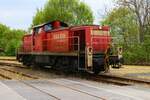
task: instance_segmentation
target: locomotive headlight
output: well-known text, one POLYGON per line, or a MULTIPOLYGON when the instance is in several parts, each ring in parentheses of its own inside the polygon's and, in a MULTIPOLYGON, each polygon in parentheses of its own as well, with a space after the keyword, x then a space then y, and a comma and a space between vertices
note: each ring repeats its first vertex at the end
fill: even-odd
POLYGON ((92 53, 92 48, 90 46, 88 49, 89 53, 92 53))
POLYGON ((93 50, 92 47, 88 47, 87 49, 87 53, 88 55, 92 55, 93 54, 93 50))
POLYGON ((102 30, 102 26, 99 26, 99 29, 102 30))

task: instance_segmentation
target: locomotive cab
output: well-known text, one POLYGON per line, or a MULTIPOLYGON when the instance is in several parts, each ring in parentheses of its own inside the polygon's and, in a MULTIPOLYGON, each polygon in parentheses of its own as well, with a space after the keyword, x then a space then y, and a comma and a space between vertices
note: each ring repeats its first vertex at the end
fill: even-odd
MULTIPOLYGON (((88 26, 74 27, 72 30, 74 34, 73 36, 78 36, 79 38, 79 40, 74 44, 79 44, 77 43, 78 41, 80 45, 79 48, 79 68, 77 69, 81 70, 84 70, 96 73, 96 74, 100 72, 100 71, 107 72, 108 72, 109 68, 109 56, 108 51, 109 53, 109 47, 111 38, 109 32, 109 27, 99 27, 98 25, 94 25, 92 26, 88 26)), ((75 48, 77 48, 77 45, 75 45, 75 48)))

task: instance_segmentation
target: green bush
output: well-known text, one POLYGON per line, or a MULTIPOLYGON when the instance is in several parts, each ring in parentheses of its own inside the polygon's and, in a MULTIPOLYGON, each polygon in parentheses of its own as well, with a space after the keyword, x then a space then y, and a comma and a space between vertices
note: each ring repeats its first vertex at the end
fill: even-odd
POLYGON ((124 55, 125 64, 146 64, 150 62, 150 42, 145 41, 144 43, 140 44, 134 44, 128 47, 124 52, 123 57, 124 55))
POLYGON ((11 29, 8 27, 4 25, 0 24, 0 49, 1 47, 4 51, 5 52, 0 52, 0 55, 3 56, 15 56, 16 52, 16 49, 20 46, 21 42, 21 40, 25 32, 26 31, 21 30, 17 30, 11 29))

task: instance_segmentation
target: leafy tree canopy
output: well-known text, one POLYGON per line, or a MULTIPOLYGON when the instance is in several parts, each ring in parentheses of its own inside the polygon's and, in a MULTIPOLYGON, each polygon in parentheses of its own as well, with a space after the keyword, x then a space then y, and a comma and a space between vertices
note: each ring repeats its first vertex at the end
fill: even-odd
POLYGON ((6 55, 11 56, 15 55, 17 49, 20 45, 21 43, 21 39, 25 32, 26 31, 21 30, 17 30, 11 29, 8 27, 2 24, 0 24, 0 48, 4 50, 3 54, 2 51, 0 54, 2 55, 6 55))
MULTIPOLYGON (((119 37, 119 42, 115 42, 121 44, 122 47, 123 45, 123 52, 124 62, 127 64, 146 64, 150 62, 150 43, 150 39, 149 41, 150 35, 150 26, 147 25, 145 33, 143 35, 145 36, 144 41, 144 42, 139 41, 139 25, 137 21, 137 16, 132 10, 125 6, 118 6, 120 7, 115 7, 101 23, 103 24, 101 25, 107 25, 111 26, 111 34, 116 37, 119 37)), ((113 40, 117 40, 116 38, 113 40)))
POLYGON ((80 0, 48 0, 45 5, 44 8, 40 9, 37 9, 37 11, 34 17, 33 16, 33 21, 32 25, 36 25, 50 21, 56 20, 60 20, 65 22, 69 24, 70 25, 88 24, 92 24, 94 19, 93 16, 92 12, 89 6, 84 3, 79 1, 80 0))
POLYGON ((120 36, 122 37, 124 41, 122 42, 129 42, 127 41, 131 42, 131 40, 137 40, 138 34, 138 28, 135 18, 135 16, 128 8, 124 7, 118 7, 120 8, 115 8, 108 14, 107 18, 102 21, 103 26, 104 25, 108 25, 111 26, 111 31, 112 35, 116 37, 120 36))
POLYGON ((150 0, 116 0, 119 6, 124 7, 126 7, 135 14, 136 17, 135 18, 138 25, 139 39, 139 40, 142 44, 144 41, 144 36, 148 29, 147 28, 150 24, 150 0))

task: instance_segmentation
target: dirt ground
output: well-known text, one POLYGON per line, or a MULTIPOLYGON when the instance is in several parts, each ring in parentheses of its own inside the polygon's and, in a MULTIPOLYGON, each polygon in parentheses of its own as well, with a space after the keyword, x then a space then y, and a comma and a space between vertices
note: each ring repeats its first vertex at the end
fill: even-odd
POLYGON ((137 66, 133 65, 123 65, 123 67, 119 69, 112 69, 111 67, 110 74, 118 75, 119 76, 132 77, 145 79, 150 80, 150 66, 139 66, 135 65, 137 66))
POLYGON ((20 62, 16 61, 12 61, 4 60, 0 60, 0 64, 4 64, 2 63, 6 64, 5 63, 9 64, 13 64, 22 65, 20 62))
POLYGON ((0 60, 16 60, 16 57, 12 57, 4 56, 0 56, 0 60))

